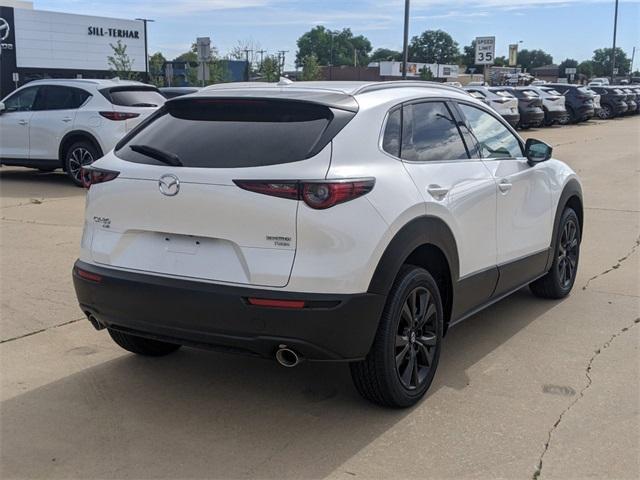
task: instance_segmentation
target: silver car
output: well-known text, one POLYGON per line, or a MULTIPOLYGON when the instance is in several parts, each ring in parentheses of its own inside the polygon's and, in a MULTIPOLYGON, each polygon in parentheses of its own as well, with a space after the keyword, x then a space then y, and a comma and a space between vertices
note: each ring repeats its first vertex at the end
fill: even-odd
POLYGON ((569 116, 565 104, 565 97, 559 92, 552 87, 547 87, 539 85, 541 86, 535 86, 519 87, 519 90, 535 92, 542 100, 544 115, 544 124, 548 126, 558 123, 559 124, 567 124, 569 116))
POLYGON ((518 108, 518 99, 506 91, 495 92, 484 86, 466 86, 465 89, 469 95, 482 101, 491 107, 507 121, 511 125, 514 127, 520 122, 520 116, 518 108))

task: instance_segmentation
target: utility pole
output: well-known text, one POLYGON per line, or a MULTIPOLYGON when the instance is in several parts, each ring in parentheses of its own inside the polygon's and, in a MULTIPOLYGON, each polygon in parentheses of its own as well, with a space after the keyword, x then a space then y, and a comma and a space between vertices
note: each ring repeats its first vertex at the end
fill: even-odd
POLYGON ((634 45, 632 52, 632 53, 629 70, 629 83, 631 83, 631 81, 633 74, 633 68, 635 53, 636 48, 634 45))
POLYGON ((148 51, 147 28, 147 22, 154 22, 154 19, 140 18, 135 19, 143 22, 144 26, 144 39, 145 61, 145 80, 147 83, 150 81, 149 72, 149 58, 148 51))
POLYGON ((266 50, 262 49, 260 51, 259 49, 256 53, 260 54, 260 69, 262 72, 263 64, 263 56, 265 52, 266 54, 266 50))
POLYGON ((406 80, 407 76, 408 50, 409 24, 410 0, 405 0, 404 25, 403 51, 402 74, 402 78, 406 80))
POLYGON ((616 43, 617 26, 618 8, 618 0, 615 0, 614 28, 613 35, 613 47, 612 51, 611 72, 611 83, 615 85, 615 65, 616 43))
POLYGON ((282 50, 278 51, 278 56, 280 64, 280 72, 282 76, 284 74, 285 62, 285 55, 289 52, 285 50, 282 50))
POLYGON ((250 70, 249 56, 249 52, 253 53, 253 50, 245 48, 244 50, 245 54, 246 64, 246 80, 249 81, 250 79, 250 70))

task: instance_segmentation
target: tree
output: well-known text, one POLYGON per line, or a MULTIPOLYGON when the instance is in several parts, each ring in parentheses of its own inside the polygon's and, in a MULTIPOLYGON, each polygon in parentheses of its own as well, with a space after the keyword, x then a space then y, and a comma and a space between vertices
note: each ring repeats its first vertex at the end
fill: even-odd
POLYGON ((310 81, 317 80, 321 79, 322 73, 319 65, 317 61, 317 57, 314 55, 309 55, 303 59, 302 79, 306 81, 310 81))
POLYGON ((464 46, 462 53, 459 60, 461 65, 464 65, 467 69, 474 68, 478 69, 478 66, 475 65, 475 54, 476 42, 477 41, 473 40, 470 45, 464 46))
POLYGON ((420 71, 420 78, 421 80, 430 81, 434 79, 433 73, 430 68, 426 67, 423 67, 420 71))
POLYGON ((268 55, 270 56, 265 57, 263 61, 261 71, 262 77, 265 81, 270 82, 274 82, 279 80, 281 72, 280 71, 280 64, 279 60, 272 55, 268 55))
POLYGON ((403 57, 402 52, 394 50, 383 48, 377 48, 372 54, 369 59, 369 62, 392 61, 402 61, 403 57))
POLYGON ((504 56, 494 57, 494 65, 496 66, 505 67, 503 66, 508 66, 508 58, 507 58, 504 56))
POLYGON ((165 58, 161 52, 156 52, 150 56, 149 61, 149 70, 150 82, 155 85, 159 87, 164 86, 164 74, 163 67, 166 61, 165 58))
POLYGON ((581 62, 577 67, 577 73, 583 75, 588 78, 590 78, 594 76, 594 68, 593 61, 589 60, 588 60, 581 62))
POLYGON ((578 61, 568 58, 564 60, 559 64, 559 76, 562 77, 568 77, 568 74, 566 74, 565 69, 568 68, 577 68, 578 66, 578 61))
POLYGON ((409 57, 411 62, 417 62, 447 64, 454 64, 458 62, 459 56, 458 44, 452 38, 449 34, 441 30, 427 30, 419 36, 414 36, 411 41, 409 47, 409 57))
POLYGON ((114 44, 109 44, 113 51, 113 55, 108 56, 107 60, 110 67, 110 71, 118 77, 122 79, 136 79, 138 75, 131 71, 135 60, 130 59, 130 58, 126 52, 127 48, 127 45, 122 43, 119 39, 114 46, 114 44))
POLYGON ((528 71, 534 68, 540 67, 546 65, 552 64, 553 60, 552 56, 542 50, 530 50, 524 49, 519 51, 517 57, 517 64, 528 71))
MULTIPOLYGON (((603 48, 595 50, 592 60, 593 62, 593 74, 596 76, 610 76, 612 66, 611 62, 612 54, 612 48, 603 48)), ((615 57, 615 66, 618 70, 617 76, 628 75, 630 67, 630 62, 625 52, 620 48, 616 46, 615 57)))
POLYGON ((365 37, 361 35, 355 37, 350 29, 346 28, 340 31, 332 31, 327 29, 323 26, 317 26, 305 33, 297 40, 298 51, 296 53, 296 66, 302 67, 304 58, 310 55, 316 55, 319 65, 355 65, 366 65, 368 62, 368 56, 372 49, 371 42, 365 37))

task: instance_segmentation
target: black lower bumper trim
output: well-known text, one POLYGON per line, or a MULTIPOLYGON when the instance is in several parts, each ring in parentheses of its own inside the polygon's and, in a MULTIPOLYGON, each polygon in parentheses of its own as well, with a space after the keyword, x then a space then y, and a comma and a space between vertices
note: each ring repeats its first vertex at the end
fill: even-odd
POLYGON ((286 345, 308 360, 357 360, 366 356, 374 338, 385 301, 385 296, 369 293, 346 295, 298 293, 221 285, 109 269, 77 261, 73 271, 73 281, 80 307, 88 315, 92 316, 98 325, 124 332, 174 343, 232 352, 242 352, 269 358, 273 357, 279 345, 286 345), (268 308, 251 305, 245 300, 250 297, 256 297, 286 300, 304 300, 306 308, 268 308), (78 269, 93 275, 78 275, 78 269))

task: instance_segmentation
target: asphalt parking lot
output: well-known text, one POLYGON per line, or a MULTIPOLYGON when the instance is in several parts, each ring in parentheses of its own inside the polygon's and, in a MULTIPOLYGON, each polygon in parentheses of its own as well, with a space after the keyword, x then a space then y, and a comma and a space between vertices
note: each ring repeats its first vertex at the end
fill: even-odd
POLYGON ((78 309, 69 273, 77 254, 83 219, 84 191, 72 186, 63 173, 44 173, 18 168, 0 168, 1 218, 0 253, 1 289, 0 356, 1 362, 0 477, 5 478, 499 478, 639 478, 640 469, 640 116, 561 127, 534 129, 524 134, 552 143, 555 156, 569 163, 580 175, 584 184, 586 222, 578 278, 572 295, 563 301, 541 301, 525 289, 454 328, 445 339, 443 356, 431 390, 421 403, 411 410, 385 410, 364 402, 352 387, 347 365, 306 364, 287 370, 272 362, 184 348, 175 355, 158 359, 140 358, 120 350, 104 332, 96 332, 78 309))

